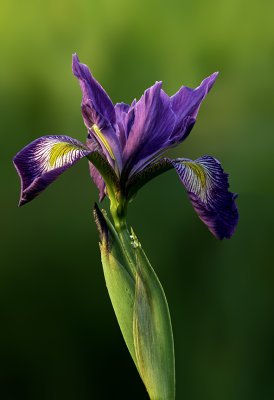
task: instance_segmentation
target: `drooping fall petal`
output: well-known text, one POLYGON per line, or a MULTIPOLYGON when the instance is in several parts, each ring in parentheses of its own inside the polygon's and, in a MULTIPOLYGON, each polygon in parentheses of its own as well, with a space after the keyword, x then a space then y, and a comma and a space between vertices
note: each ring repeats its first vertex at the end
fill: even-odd
POLYGON ((194 161, 187 159, 178 159, 172 160, 165 158, 151 164, 137 174, 133 175, 128 182, 126 190, 127 195, 130 199, 134 198, 136 194, 146 183, 170 169, 175 168, 181 180, 186 188, 190 199, 198 215, 207 226, 212 233, 219 239, 228 238, 232 235, 236 227, 238 220, 238 211, 235 202, 237 195, 229 192, 228 174, 224 173, 220 163, 212 157, 208 156, 204 156, 194 161))
POLYGON ((230 238, 235 230, 239 217, 237 207, 235 201, 237 195, 228 191, 229 186, 228 179, 228 174, 224 173, 219 161, 210 156, 204 156, 194 161, 187 159, 180 159, 170 160, 177 172, 182 182, 185 186, 192 204, 199 217, 207 226, 212 233, 219 239, 230 238))
POLYGON ((90 154, 91 150, 86 146, 77 140, 67 136, 59 136, 52 135, 42 137, 34 141, 24 148, 14 157, 13 161, 21 180, 21 193, 19 205, 20 206, 28 202, 38 195, 42 191, 62 173, 82 158, 90 154))

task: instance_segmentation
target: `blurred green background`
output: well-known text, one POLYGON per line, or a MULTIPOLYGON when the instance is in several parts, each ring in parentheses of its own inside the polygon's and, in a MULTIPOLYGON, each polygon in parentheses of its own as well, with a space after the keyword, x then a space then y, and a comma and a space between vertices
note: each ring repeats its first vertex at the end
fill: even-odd
MULTIPOLYGON (((92 216, 93 203, 98 200, 98 193, 89 176, 87 163, 84 159, 62 176, 34 201, 18 210, 20 182, 11 160, 20 149, 36 138, 49 134, 66 134, 85 142, 86 132, 80 111, 81 95, 78 83, 71 73, 71 56, 75 51, 104 87, 114 102, 130 102, 157 80, 163 80, 163 88, 171 96, 183 84, 195 88, 202 79, 217 70, 221 72, 212 90, 201 107, 196 125, 188 139, 169 155, 193 158, 209 154, 219 159, 230 176, 231 191, 240 193, 237 201, 241 220, 232 240, 217 241, 197 217, 175 172, 170 171, 143 188, 130 208, 128 219, 142 243, 165 289, 172 317, 175 341, 177 373, 177 400, 269 400, 274 398, 274 279, 273 256, 274 211, 273 162, 274 138, 273 132, 274 2, 266 0, 260 2, 243 0, 139 1, 67 1, 63 0, 31 1, 2 0, 0 18, 0 63, 1 171, 2 193, 1 197, 0 338, 1 400, 146 399, 147 395, 121 337, 104 283, 98 246, 98 236, 92 216)), ((109 208, 105 199, 102 207, 109 208)))

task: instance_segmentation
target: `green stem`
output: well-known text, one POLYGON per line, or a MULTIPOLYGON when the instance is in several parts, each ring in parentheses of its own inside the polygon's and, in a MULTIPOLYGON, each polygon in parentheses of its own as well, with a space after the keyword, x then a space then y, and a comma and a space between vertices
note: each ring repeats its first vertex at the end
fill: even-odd
POLYGON ((127 203, 125 199, 121 196, 117 199, 116 196, 111 196, 110 194, 110 208, 111 214, 113 218, 115 229, 119 232, 127 229, 126 215, 127 213, 127 203))
POLYGON ((119 204, 116 199, 111 198, 110 200, 111 202, 110 209, 114 222, 115 228, 120 240, 123 250, 128 262, 128 265, 130 269, 130 273, 134 280, 136 279, 136 258, 131 238, 130 231, 129 231, 126 219, 127 209, 127 202, 121 196, 119 204))

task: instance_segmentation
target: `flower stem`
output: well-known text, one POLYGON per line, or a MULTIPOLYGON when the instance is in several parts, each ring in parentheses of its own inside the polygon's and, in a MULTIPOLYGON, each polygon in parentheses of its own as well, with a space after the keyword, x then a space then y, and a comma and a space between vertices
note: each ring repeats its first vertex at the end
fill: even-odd
POLYGON ((127 203, 122 200, 118 205, 116 201, 111 201, 110 209, 114 222, 115 229, 118 235, 125 255, 127 259, 129 268, 130 268, 130 272, 134 280, 136 279, 136 257, 133 246, 129 229, 127 223, 126 219, 127 203))

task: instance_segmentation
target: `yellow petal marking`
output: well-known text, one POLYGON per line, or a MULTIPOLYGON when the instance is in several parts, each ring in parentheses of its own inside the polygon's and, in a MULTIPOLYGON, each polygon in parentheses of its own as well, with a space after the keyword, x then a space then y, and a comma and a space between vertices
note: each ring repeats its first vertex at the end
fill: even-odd
POLYGON ((183 162, 184 166, 185 165, 192 170, 199 180, 200 180, 202 188, 204 188, 206 183, 206 174, 202 166, 196 163, 188 162, 183 162))
POLYGON ((95 123, 92 127, 92 128, 97 136, 98 136, 105 147, 113 160, 115 160, 115 158, 111 148, 107 140, 101 132, 97 125, 95 123))
POLYGON ((50 156, 49 163, 52 168, 56 162, 58 158, 63 157, 69 152, 73 150, 80 150, 80 148, 79 148, 73 144, 64 142, 59 142, 52 146, 50 153, 50 156))

